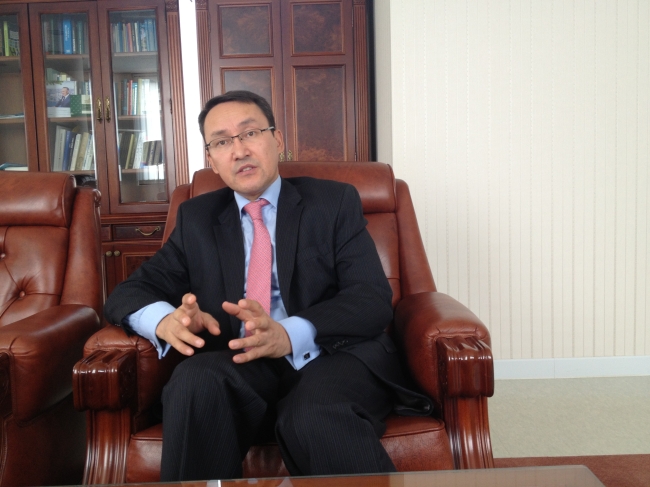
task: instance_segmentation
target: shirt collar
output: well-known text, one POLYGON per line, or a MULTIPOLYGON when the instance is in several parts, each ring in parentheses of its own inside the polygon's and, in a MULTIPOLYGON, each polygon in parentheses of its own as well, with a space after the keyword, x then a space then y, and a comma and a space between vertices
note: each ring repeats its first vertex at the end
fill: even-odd
MULTIPOLYGON (((279 175, 274 182, 264 191, 260 197, 266 199, 273 207, 277 209, 278 200, 281 188, 281 178, 279 175)), ((250 202, 248 199, 236 192, 234 192, 235 199, 241 214, 244 206, 250 202)))

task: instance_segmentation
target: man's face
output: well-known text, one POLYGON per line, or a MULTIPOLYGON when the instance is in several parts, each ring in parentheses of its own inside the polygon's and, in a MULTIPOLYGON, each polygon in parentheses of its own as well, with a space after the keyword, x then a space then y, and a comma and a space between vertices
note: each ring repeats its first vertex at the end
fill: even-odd
POLYGON ((69 89, 65 87, 61 89, 61 93, 63 97, 66 97, 68 95, 69 91, 69 89))
MULTIPOLYGON (((275 180, 278 176, 278 165, 279 153, 284 149, 282 135, 278 129, 272 134, 270 130, 264 132, 252 142, 244 144, 236 137, 231 148, 213 156, 208 152, 208 159, 215 173, 219 174, 225 183, 232 189, 251 201, 256 200, 275 180)), ((264 129, 269 126, 269 122, 259 107, 253 103, 225 102, 216 106, 209 111, 204 122, 204 130, 206 144, 217 137, 233 136, 241 133, 248 129, 264 129)))

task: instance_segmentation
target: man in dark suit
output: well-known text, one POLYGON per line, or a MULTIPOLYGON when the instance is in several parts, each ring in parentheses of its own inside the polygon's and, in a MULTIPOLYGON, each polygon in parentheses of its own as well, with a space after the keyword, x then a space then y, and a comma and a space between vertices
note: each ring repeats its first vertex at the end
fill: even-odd
POLYGON ((59 101, 57 102, 56 107, 70 107, 70 100, 69 89, 66 87, 62 87, 61 90, 61 97, 59 101))
POLYGON ((230 92, 209 100, 199 118, 209 162, 229 187, 185 201, 179 208, 175 229, 162 249, 113 292, 105 306, 107 319, 149 338, 162 355, 171 347, 190 357, 179 364, 163 392, 163 447, 161 477, 163 481, 241 477, 242 461, 253 442, 274 437, 291 475, 342 474, 396 470, 379 440, 385 429, 382 420, 394 406, 395 398, 409 398, 417 411, 426 414, 431 404, 403 388, 395 346, 383 331, 392 319, 391 290, 363 216, 360 199, 353 185, 310 178, 279 178, 278 156, 285 146, 267 101, 251 92, 230 92), (249 212, 248 203, 262 202, 261 215, 272 246, 273 259, 266 273, 271 293, 252 300, 259 279, 250 272, 257 267, 256 244, 259 228, 249 212))

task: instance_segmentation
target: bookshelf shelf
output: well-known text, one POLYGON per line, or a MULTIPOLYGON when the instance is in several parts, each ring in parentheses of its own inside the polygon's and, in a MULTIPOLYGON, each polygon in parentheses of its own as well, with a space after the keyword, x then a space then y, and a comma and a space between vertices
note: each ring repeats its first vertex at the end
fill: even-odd
POLYGON ((47 66, 55 66, 62 71, 77 71, 81 69, 85 71, 90 70, 90 56, 87 54, 47 54, 44 56, 47 66))
POLYGON ((11 73, 20 73, 20 58, 15 56, 0 56, 0 74, 11 73))
POLYGON ((113 72, 117 74, 134 73, 148 73, 155 74, 158 70, 158 51, 147 51, 145 52, 113 53, 112 59, 113 63, 113 72))
POLYGON ((23 125, 25 120, 24 117, 14 117, 10 118, 0 118, 0 125, 23 125))
POLYGON ((69 123, 86 123, 90 122, 91 116, 76 116, 74 117, 55 117, 47 119, 52 123, 60 124, 69 123))
POLYGON ((58 172, 63 172, 75 175, 95 176, 95 171, 93 170, 74 170, 70 171, 60 171, 58 172))

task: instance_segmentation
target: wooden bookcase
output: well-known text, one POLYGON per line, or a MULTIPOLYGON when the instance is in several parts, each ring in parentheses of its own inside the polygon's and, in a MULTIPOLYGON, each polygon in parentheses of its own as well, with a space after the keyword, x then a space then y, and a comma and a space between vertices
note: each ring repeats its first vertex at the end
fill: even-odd
POLYGON ((20 52, 16 55, 0 56, 0 84, 10 96, 0 100, 0 165, 6 162, 25 165, 30 171, 61 171, 74 174, 78 184, 96 187, 102 193, 101 214, 105 257, 104 264, 107 293, 160 247, 170 195, 176 185, 188 182, 188 172, 180 46, 180 30, 177 0, 132 0, 46 1, 19 1, 0 4, 0 36, 4 36, 5 22, 18 37, 20 52), (70 102, 60 100, 71 93, 70 102))
POLYGON ((198 0, 196 5, 202 103, 215 94, 237 89, 251 90, 267 98, 273 107, 277 127, 285 137, 286 160, 325 160, 366 161, 370 159, 371 143, 369 117, 368 7, 366 0, 198 0))

